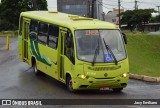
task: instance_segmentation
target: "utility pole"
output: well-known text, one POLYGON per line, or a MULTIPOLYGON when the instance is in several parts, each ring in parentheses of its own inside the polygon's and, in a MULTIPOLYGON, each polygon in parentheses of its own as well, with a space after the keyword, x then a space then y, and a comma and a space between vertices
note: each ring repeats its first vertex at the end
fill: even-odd
POLYGON ((159 15, 160 15, 160 6, 157 6, 159 15))
POLYGON ((139 1, 135 0, 135 10, 139 9, 138 8, 137 2, 139 1))
POLYGON ((121 21, 120 16, 120 7, 121 5, 120 0, 118 0, 118 7, 119 13, 118 11, 119 21, 119 28, 121 28, 121 22, 120 19, 121 21))

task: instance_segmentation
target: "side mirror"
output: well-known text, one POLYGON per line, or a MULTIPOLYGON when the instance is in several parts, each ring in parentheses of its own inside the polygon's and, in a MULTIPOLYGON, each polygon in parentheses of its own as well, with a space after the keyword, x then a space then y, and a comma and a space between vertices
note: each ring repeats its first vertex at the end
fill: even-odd
POLYGON ((125 44, 127 44, 127 37, 125 33, 122 33, 125 44))

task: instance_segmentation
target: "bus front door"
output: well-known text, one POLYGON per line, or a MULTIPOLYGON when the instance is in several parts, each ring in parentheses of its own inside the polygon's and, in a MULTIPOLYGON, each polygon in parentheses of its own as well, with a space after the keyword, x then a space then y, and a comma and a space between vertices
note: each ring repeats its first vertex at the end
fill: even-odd
POLYGON ((28 44, 29 30, 29 20, 28 20, 24 18, 23 23, 23 32, 24 30, 22 38, 23 42, 22 46, 23 52, 23 57, 24 61, 28 61, 28 44))
POLYGON ((64 44, 66 36, 67 33, 65 31, 61 31, 61 38, 60 36, 61 40, 60 38, 61 42, 59 43, 61 43, 60 47, 61 45, 60 50, 60 58, 59 71, 60 71, 59 76, 60 80, 64 82, 65 81, 64 78, 64 64, 65 66, 64 61, 64 46, 65 42, 64 44))

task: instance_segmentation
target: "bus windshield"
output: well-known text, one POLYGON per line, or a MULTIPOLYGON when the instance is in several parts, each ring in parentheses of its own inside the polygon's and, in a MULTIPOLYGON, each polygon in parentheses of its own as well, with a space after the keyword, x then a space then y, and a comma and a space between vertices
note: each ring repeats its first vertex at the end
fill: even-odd
POLYGON ((93 62, 94 60, 95 64, 97 62, 113 62, 122 60, 126 58, 126 53, 122 39, 122 38, 121 34, 119 30, 76 30, 75 33, 76 40, 77 56, 78 59, 81 60, 89 62, 93 62), (106 48, 106 44, 107 46, 109 48, 106 48))

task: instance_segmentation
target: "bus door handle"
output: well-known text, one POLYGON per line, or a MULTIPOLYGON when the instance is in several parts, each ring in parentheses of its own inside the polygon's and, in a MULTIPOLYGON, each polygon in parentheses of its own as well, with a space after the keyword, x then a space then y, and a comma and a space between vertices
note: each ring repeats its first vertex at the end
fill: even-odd
POLYGON ((56 65, 57 65, 57 62, 51 61, 53 63, 56 65))

